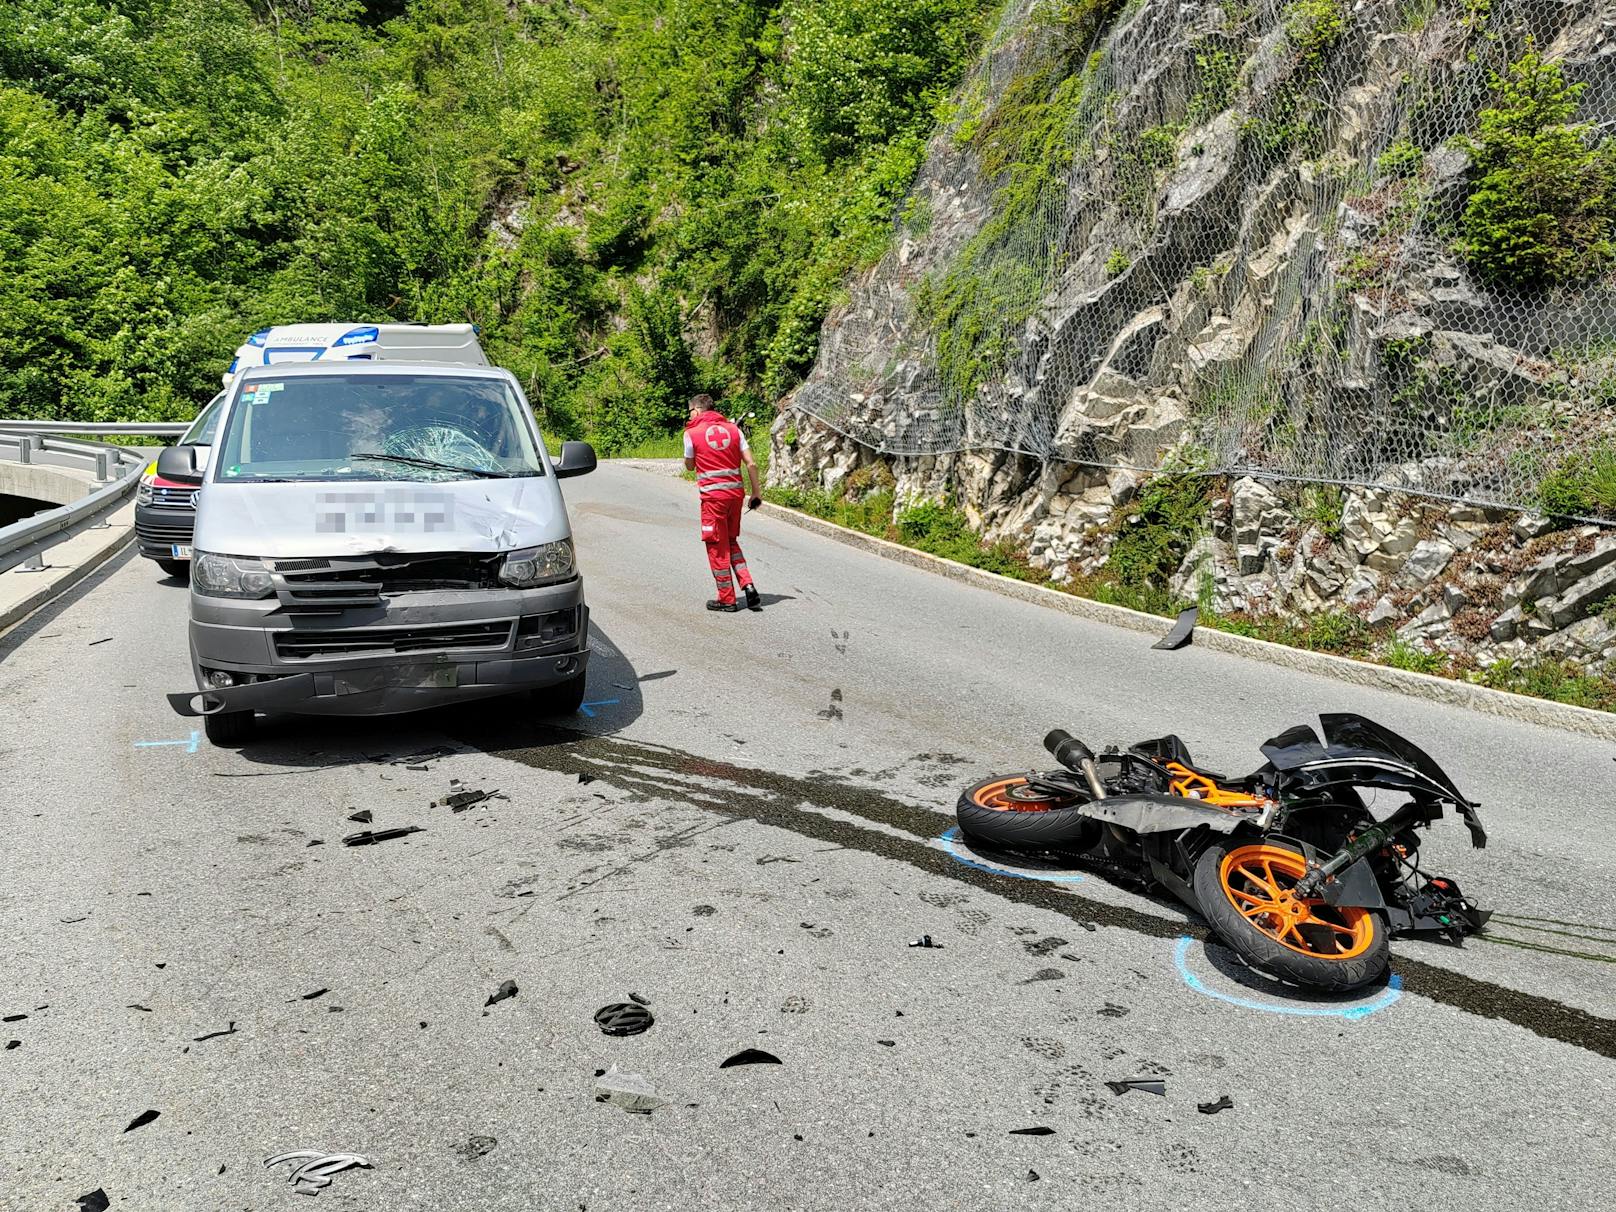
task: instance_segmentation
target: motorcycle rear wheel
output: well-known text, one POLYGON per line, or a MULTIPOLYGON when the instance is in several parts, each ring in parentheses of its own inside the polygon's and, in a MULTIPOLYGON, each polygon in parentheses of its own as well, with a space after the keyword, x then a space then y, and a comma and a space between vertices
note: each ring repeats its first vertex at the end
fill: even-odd
POLYGON ((1201 854, 1194 869, 1193 885, 1200 910, 1221 939, 1251 966, 1286 982, 1332 992, 1346 992, 1371 983, 1384 973, 1389 963, 1388 933, 1383 915, 1361 907, 1326 905, 1321 898, 1296 899, 1291 891, 1306 872, 1306 859, 1294 849, 1264 841, 1243 840, 1213 845, 1201 854))
POLYGON ((962 791, 956 806, 957 820, 966 837, 994 847, 1011 850, 1076 849, 1085 847, 1098 826, 1075 808, 1081 801, 1076 797, 1051 795, 1033 788, 1025 776, 1000 776, 985 779, 962 791))

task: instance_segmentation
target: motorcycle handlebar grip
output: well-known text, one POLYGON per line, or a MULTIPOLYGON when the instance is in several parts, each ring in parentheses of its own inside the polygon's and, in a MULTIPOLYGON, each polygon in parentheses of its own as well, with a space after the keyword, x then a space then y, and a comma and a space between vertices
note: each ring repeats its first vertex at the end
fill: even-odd
POLYGON ((1095 755, 1087 746, 1063 729, 1056 729, 1047 734, 1044 740, 1044 746, 1061 765, 1069 769, 1078 770, 1084 761, 1092 761, 1095 755))

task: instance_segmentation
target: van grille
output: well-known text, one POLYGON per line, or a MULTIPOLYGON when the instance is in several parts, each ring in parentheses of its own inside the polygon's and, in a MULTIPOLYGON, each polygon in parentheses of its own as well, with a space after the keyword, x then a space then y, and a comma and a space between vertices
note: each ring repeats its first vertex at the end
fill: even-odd
POLYGON ((507 621, 460 624, 428 627, 366 628, 326 631, 291 630, 272 632, 277 655, 284 660, 308 660, 352 655, 393 654, 504 648, 510 643, 512 623, 507 621))

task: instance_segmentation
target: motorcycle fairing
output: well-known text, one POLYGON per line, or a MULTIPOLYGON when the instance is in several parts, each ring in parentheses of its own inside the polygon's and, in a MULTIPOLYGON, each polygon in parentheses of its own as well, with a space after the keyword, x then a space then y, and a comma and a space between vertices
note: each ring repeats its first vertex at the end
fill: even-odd
POLYGON ((1077 811, 1085 816, 1144 835, 1188 830, 1203 825, 1218 833, 1230 833, 1241 823, 1253 820, 1252 812, 1220 808, 1200 801, 1175 796, 1143 795, 1112 796, 1078 805, 1077 811))

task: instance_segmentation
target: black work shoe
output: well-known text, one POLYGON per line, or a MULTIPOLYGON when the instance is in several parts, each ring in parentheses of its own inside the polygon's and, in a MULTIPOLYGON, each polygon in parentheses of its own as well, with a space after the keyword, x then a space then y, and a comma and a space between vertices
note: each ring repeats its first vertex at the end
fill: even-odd
POLYGON ((747 609, 753 611, 762 611, 762 606, 760 595, 754 586, 749 585, 744 588, 747 609))
POLYGON ((706 609, 710 611, 721 612, 738 612, 741 608, 738 603, 726 603, 716 600, 709 600, 706 604, 706 609))

